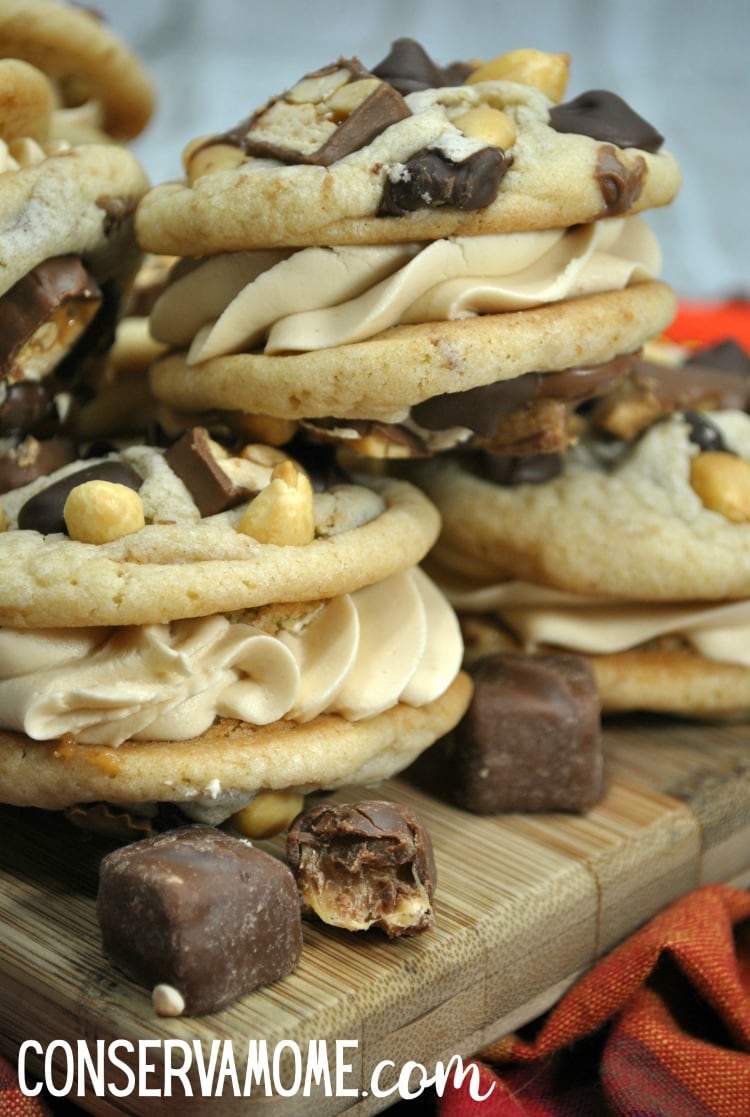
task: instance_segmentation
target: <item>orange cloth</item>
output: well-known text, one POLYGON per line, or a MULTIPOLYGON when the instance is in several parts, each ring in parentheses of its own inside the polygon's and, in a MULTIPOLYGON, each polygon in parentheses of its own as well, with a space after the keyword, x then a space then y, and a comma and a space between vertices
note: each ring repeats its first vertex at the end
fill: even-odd
POLYGON ((738 299, 719 302, 682 299, 679 304, 676 316, 672 324, 666 332, 666 336, 675 342, 691 347, 704 348, 731 338, 750 353, 750 300, 738 299))
POLYGON ((449 1088, 439 1105, 440 1117, 595 1117, 605 1113, 617 1117, 747 1117, 750 1113, 750 893, 719 885, 701 888, 668 907, 599 963, 571 989, 547 1017, 535 1038, 509 1037, 482 1053, 482 1093, 493 1083, 496 1087, 487 1102, 474 1102, 465 1090, 449 1088))

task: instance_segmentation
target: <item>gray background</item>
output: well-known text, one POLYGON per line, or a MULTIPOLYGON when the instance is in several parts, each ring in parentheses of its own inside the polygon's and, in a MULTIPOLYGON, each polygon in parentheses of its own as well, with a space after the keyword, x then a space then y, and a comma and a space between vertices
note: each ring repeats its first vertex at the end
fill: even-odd
POLYGON ((665 259, 663 275, 682 295, 711 298, 750 293, 750 75, 750 0, 715 0, 711 4, 676 0, 629 0, 621 3, 598 0, 396 0, 265 0, 97 0, 97 7, 146 62, 159 92, 159 108, 148 130, 134 145, 154 182, 181 176, 180 153, 188 139, 231 127, 269 97, 293 84, 302 74, 345 56, 356 55, 371 66, 385 56, 394 37, 410 36, 419 40, 439 63, 479 57, 486 60, 517 46, 568 52, 573 58, 567 98, 594 87, 615 90, 661 131, 682 165, 685 186, 671 208, 651 213, 649 220, 661 239, 665 259))

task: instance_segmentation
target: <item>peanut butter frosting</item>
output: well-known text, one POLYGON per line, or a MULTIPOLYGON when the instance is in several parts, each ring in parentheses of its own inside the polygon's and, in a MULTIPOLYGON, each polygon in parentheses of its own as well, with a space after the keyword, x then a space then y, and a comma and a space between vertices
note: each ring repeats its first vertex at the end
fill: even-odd
POLYGON ((189 346, 189 365, 226 355, 256 349, 268 354, 311 351, 364 341, 395 325, 452 320, 554 303, 579 296, 623 289, 631 284, 657 277, 662 258, 656 237, 640 218, 611 218, 575 228, 441 239, 428 243, 307 248, 299 251, 233 253, 210 257, 187 269, 182 265, 154 308, 150 327, 155 340, 174 346, 189 346))
POLYGON ((750 667, 750 601, 646 604, 569 593, 551 588, 515 580, 503 583, 477 583, 473 586, 441 583, 448 597, 460 612, 493 614, 511 631, 528 652, 547 645, 591 655, 607 655, 635 649, 653 641, 669 637, 684 642, 706 658, 724 663, 750 667))
POLYGON ((35 630, 0 629, 0 702, 2 728, 21 731, 37 741, 73 734, 79 743, 115 746, 126 740, 185 740, 201 735, 221 716, 259 727, 286 718, 305 723, 323 713, 339 713, 353 721, 373 717, 401 702, 417 707, 431 703, 447 689, 459 670, 463 648, 457 621, 451 607, 425 574, 415 568, 363 589, 294 612, 271 631, 264 630, 263 609, 249 619, 217 615, 159 625, 35 630))

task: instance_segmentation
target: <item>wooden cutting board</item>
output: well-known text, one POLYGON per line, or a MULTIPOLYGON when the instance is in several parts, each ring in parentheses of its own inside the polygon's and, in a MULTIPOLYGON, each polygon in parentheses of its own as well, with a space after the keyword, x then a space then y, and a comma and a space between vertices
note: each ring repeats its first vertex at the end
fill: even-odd
MULTIPOLYGON (((750 885, 750 726, 711 727, 653 720, 628 720, 608 727, 605 734, 607 791, 599 805, 586 816, 545 815, 480 818, 461 812, 403 779, 382 786, 377 794, 409 803, 422 815, 433 837, 439 874, 436 929, 418 938, 389 941, 373 931, 360 936, 307 924, 302 962, 289 978, 245 998, 220 1014, 196 1020, 164 1020, 153 1015, 148 992, 117 974, 102 958, 94 910, 98 861, 107 846, 46 812, 0 808, 0 1051, 14 1058, 23 1042, 34 1039, 50 1061, 68 1066, 66 1042, 76 1052, 80 1040, 111 1053, 113 1040, 137 1083, 155 1094, 97 1095, 89 1076, 86 1097, 69 1096, 91 1114, 167 1115, 189 1109, 191 1116, 329 1117, 343 1113, 365 1117, 389 1106, 399 1094, 376 1098, 370 1089, 373 1069, 382 1062, 381 1092, 397 1088, 399 1071, 409 1059, 424 1065, 426 1075, 455 1055, 465 1057, 544 1011, 594 961, 665 905, 704 882, 750 885), (194 1053, 187 1083, 196 1096, 181 1104, 161 1093, 160 1066, 170 1050, 172 1067, 198 1048, 208 1060, 213 1042, 225 1070, 223 1096, 201 1092, 194 1053), (247 1052, 251 1050, 269 1056, 269 1079, 289 1095, 265 1096, 263 1075, 244 1098, 247 1052), (330 1063, 308 1098, 294 1091, 294 1074, 310 1074, 309 1051, 324 1051, 330 1063), (336 1040, 342 1041, 339 1085, 335 1079, 336 1040), (138 1071, 139 1058, 156 1069, 138 1071)), ((115 1067, 104 1061, 104 1081, 118 1085, 115 1067)), ((344 798, 372 797, 372 789, 359 789, 344 798)))

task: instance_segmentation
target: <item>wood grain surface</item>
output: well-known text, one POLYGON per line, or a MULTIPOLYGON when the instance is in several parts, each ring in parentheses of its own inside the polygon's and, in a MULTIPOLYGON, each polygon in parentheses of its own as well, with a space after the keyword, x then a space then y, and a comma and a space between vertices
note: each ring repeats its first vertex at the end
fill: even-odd
MULTIPOLYGON (((293 975, 208 1018, 170 1020, 154 1016, 148 991, 118 974, 102 957, 95 914, 98 861, 110 846, 76 830, 55 813, 0 807, 0 1051, 14 1057, 23 1041, 34 1040, 51 1062, 67 1068, 62 1040, 74 1048, 83 1040, 92 1052, 122 1040, 118 1053, 136 1073, 143 1046, 154 1070, 135 1079, 154 1094, 96 1092, 88 1078, 86 1095, 69 1097, 91 1114, 167 1115, 182 1111, 214 1117, 367 1115, 386 1109, 399 1095, 375 1097, 370 1090, 373 1068, 385 1064, 379 1079, 383 1091, 396 1088, 400 1071, 410 1059, 425 1066, 427 1075, 455 1055, 465 1057, 544 1011, 594 961, 666 904, 705 882, 750 885, 750 726, 709 726, 649 719, 614 722, 605 731, 607 791, 598 806, 585 816, 553 814, 482 818, 462 812, 405 777, 379 787, 378 796, 408 803, 420 813, 432 834, 438 867, 437 926, 422 937, 390 941, 376 932, 356 935, 306 923, 303 958, 293 975), (194 1096, 182 1103, 163 1095, 162 1064, 171 1039, 198 1045, 207 1059, 215 1040, 225 1058, 229 1050, 243 1090, 247 1053, 254 1041, 277 1058, 276 1084, 290 1093, 266 1096, 263 1083, 252 1083, 251 1096, 238 1096, 230 1075, 223 1077, 223 1095, 202 1094, 195 1062, 185 1074, 194 1096), (299 1065, 295 1055, 325 1040, 330 1060, 337 1040, 348 1043, 341 1053, 344 1094, 324 1077, 307 1098, 291 1091, 299 1065)), ((369 787, 337 794, 339 801, 374 796, 369 787)), ((116 1087, 123 1081, 111 1067, 105 1082, 116 1087)), ((266 847, 280 853, 280 842, 266 847)))

